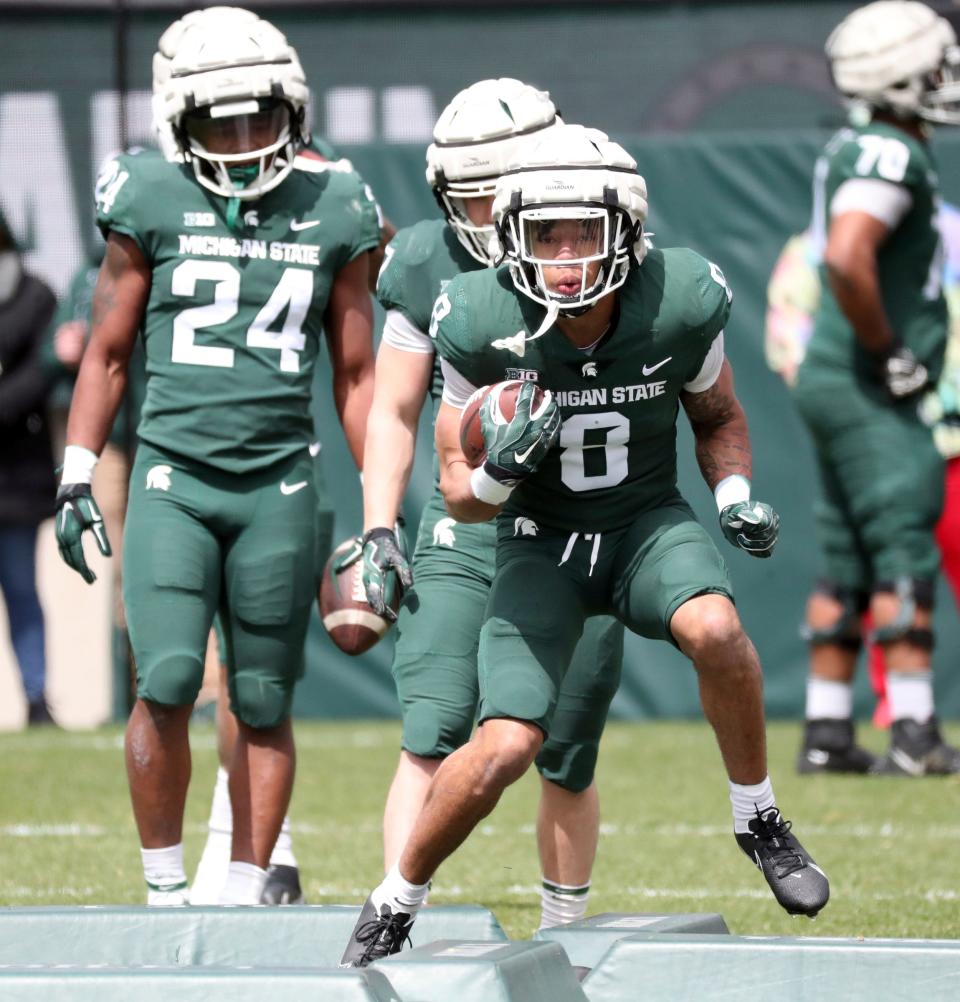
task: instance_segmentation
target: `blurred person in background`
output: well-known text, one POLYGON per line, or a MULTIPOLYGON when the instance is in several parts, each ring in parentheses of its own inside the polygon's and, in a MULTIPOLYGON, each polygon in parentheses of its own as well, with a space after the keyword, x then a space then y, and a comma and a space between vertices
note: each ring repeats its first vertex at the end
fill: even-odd
POLYGON ((837 90, 854 104, 854 124, 832 137, 814 170, 813 257, 821 266, 821 293, 805 354, 797 372, 794 395, 817 452, 823 495, 815 511, 827 569, 808 601, 805 630, 811 649, 804 738, 798 766, 801 772, 869 772, 913 776, 960 772, 960 752, 944 741, 935 715, 931 667, 933 595, 939 560, 934 533, 943 505, 944 465, 917 407, 942 374, 948 313, 943 292, 943 248, 935 217, 939 199, 936 169, 928 143, 928 122, 960 124, 960 55, 952 27, 924 4, 905 0, 883 0, 855 10, 831 34, 825 46, 837 90), (852 680, 862 639, 861 616, 869 609, 873 641, 884 649, 891 720, 890 750, 879 760, 856 744, 852 716, 852 680))
POLYGON ((54 513, 56 486, 46 408, 50 380, 42 363, 43 339, 56 307, 54 294, 41 280, 23 270, 20 253, 5 221, 0 214, 0 587, 6 607, 13 649, 18 663, 28 706, 27 725, 54 724, 47 702, 44 618, 36 590, 36 545, 39 524, 54 513))
MULTIPOLYGON (((921 418, 933 428, 934 443, 946 461, 944 507, 935 532, 944 572, 960 609, 960 209, 948 203, 942 203, 937 217, 945 249, 944 291, 948 304, 949 336, 943 373, 935 389, 927 393, 919 405, 921 418)), ((792 389, 807 348, 821 294, 816 253, 809 230, 790 237, 779 255, 768 284, 765 335, 765 353, 768 364, 792 389)), ((886 665, 882 646, 871 641, 869 611, 861 619, 863 640, 867 650, 871 686, 878 699, 872 718, 874 725, 885 730, 891 723, 886 687, 886 665)), ((811 764, 801 752, 797 767, 802 772, 811 771, 811 764)))
POLYGON ((269 860, 289 802, 296 756, 289 713, 295 684, 302 673, 305 632, 316 597, 316 511, 310 407, 314 361, 323 335, 332 356, 336 409, 358 468, 373 382, 372 329, 368 254, 380 242, 378 207, 354 171, 304 156, 307 87, 297 54, 278 30, 260 18, 243 25, 214 7, 167 30, 178 34, 162 109, 182 154, 178 163, 151 152, 119 156, 103 170, 97 186, 98 222, 108 240, 94 296, 92 329, 72 401, 58 505, 58 538, 64 560, 91 582, 81 545, 88 529, 107 556, 111 550, 89 482, 123 393, 132 348, 142 325, 148 378, 130 491, 124 547, 124 601, 137 667, 138 695, 126 731, 126 762, 150 905, 184 905, 189 901, 182 846, 183 811, 190 772, 188 723, 201 682, 208 634, 215 612, 221 613, 232 710, 240 723, 228 776, 234 836, 221 903, 260 904, 269 860))

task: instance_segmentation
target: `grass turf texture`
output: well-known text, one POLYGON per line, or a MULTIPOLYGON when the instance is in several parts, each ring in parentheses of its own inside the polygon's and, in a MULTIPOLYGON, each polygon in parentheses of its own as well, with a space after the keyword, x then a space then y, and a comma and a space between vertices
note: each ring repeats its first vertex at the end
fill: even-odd
MULTIPOLYGON (((797 724, 770 724, 770 770, 784 816, 796 821, 797 835, 831 877, 832 900, 816 922, 787 917, 775 903, 762 878, 733 842, 726 779, 709 729, 702 723, 611 724, 602 744, 599 775, 603 828, 588 912, 720 912, 735 934, 956 938, 960 874, 958 803, 960 777, 917 780, 837 776, 797 777, 792 769, 801 731, 797 724)), ((145 898, 137 841, 127 794, 119 727, 88 733, 67 733, 45 728, 0 736, 0 905, 142 904, 145 898)), ((381 815, 385 795, 396 761, 400 728, 394 723, 297 723, 299 759, 292 814, 295 846, 309 903, 360 903, 381 875, 381 815)), ((491 908, 511 938, 531 937, 539 920, 539 871, 533 834, 539 783, 532 773, 507 792, 496 810, 437 874, 432 903, 476 903, 491 908)), ((188 875, 192 877, 203 844, 216 763, 213 727, 202 723, 193 727, 194 766, 184 838, 188 875)), ((875 752, 884 749, 887 736, 862 724, 860 739, 875 752)), ((957 742, 960 726, 949 725, 946 734, 957 742)))

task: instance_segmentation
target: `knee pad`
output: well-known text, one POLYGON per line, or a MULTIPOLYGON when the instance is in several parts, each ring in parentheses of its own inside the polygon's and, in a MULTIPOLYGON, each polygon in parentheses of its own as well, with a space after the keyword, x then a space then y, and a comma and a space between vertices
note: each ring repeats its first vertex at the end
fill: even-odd
POLYGON ((233 677, 231 684, 231 709, 242 722, 253 728, 270 728, 278 726, 290 713, 293 691, 293 681, 286 683, 251 673, 233 677))
POLYGON ((815 594, 819 594, 839 602, 842 607, 841 615, 832 626, 815 630, 805 623, 801 628, 801 638, 812 646, 833 645, 856 651, 860 649, 862 642, 860 618, 869 606, 869 595, 859 590, 845 587, 827 579, 822 579, 815 585, 815 594))
POLYGON ((402 743, 403 749, 414 755, 425 758, 444 758, 468 741, 474 724, 474 714, 456 713, 452 708, 421 700, 404 709, 402 743))
POLYGON ((145 667, 138 667, 137 697, 163 705, 172 706, 192 705, 196 700, 202 683, 204 667, 203 661, 195 656, 187 654, 174 654, 160 658, 145 667))
POLYGON ((914 627, 914 618, 917 610, 932 610, 934 603, 934 581, 903 576, 893 581, 881 581, 876 584, 874 593, 891 593, 896 595, 899 603, 897 614, 891 622, 873 630, 872 640, 881 645, 901 641, 905 641, 921 649, 932 650, 934 643, 933 631, 928 627, 914 627))
POLYGON ((554 743, 548 738, 535 760, 536 768, 543 778, 572 793, 579 793, 587 789, 593 782, 599 749, 599 740, 565 744, 554 743))

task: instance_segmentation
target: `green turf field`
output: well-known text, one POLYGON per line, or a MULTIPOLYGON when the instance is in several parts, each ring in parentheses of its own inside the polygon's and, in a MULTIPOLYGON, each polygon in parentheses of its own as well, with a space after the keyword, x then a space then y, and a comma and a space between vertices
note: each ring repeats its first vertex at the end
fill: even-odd
MULTIPOLYGON (((603 827, 589 912, 720 912, 736 934, 951 938, 960 935, 959 777, 916 780, 838 777, 796 777, 792 767, 801 729, 795 724, 770 725, 771 774, 784 815, 795 820, 799 837, 832 879, 832 901, 815 922, 787 917, 775 903, 761 877, 734 844, 725 779, 710 731, 701 723, 611 724, 603 743, 599 775, 603 827)), ((111 728, 91 733, 38 730, 0 736, 0 905, 142 903, 145 896, 123 765, 121 729, 111 728)), ((296 725, 300 761, 292 811, 296 847, 309 903, 359 903, 381 875, 380 821, 384 797, 396 760, 399 726, 392 723, 309 723, 296 725)), ((532 774, 508 792, 498 808, 437 876, 431 900, 437 903, 476 903, 491 907, 510 937, 530 937, 538 924, 538 870, 533 833, 538 784, 532 774)), ((199 859, 216 763, 213 726, 203 723, 193 728, 194 769, 184 842, 189 875, 199 859)), ((885 746, 886 736, 863 725, 862 741, 877 752, 885 746)), ((955 743, 960 737, 960 725, 945 728, 955 743)))

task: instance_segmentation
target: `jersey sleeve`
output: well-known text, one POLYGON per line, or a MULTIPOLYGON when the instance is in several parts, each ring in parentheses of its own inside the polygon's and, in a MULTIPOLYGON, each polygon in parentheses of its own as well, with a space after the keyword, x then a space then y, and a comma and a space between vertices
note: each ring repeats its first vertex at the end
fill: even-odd
POLYGON ((106 240, 111 230, 133 238, 149 261, 152 257, 153 243, 149 223, 145 220, 143 210, 145 200, 149 202, 149 188, 142 178, 144 162, 138 155, 129 153, 120 155, 109 161, 103 166, 95 186, 96 222, 106 240))
POLYGON ((399 311, 418 329, 427 334, 439 284, 428 266, 430 254, 420 225, 402 229, 394 236, 387 248, 377 281, 376 293, 379 303, 386 311, 399 311))
POLYGON ((438 355, 452 367, 462 378, 475 386, 484 385, 482 354, 472 347, 469 296, 461 275, 452 280, 445 291, 441 293, 434 304, 429 333, 435 338, 438 355))
POLYGON ((354 219, 353 235, 346 245, 346 254, 343 264, 349 263, 360 254, 372 250, 379 245, 382 222, 381 211, 371 189, 356 172, 352 171, 347 175, 354 190, 353 195, 349 194, 346 201, 347 211, 354 219))
POLYGON ((845 182, 858 180, 877 181, 902 187, 911 192, 930 186, 928 174, 930 166, 929 161, 921 146, 905 134, 901 137, 879 132, 866 132, 851 135, 846 142, 836 150, 830 161, 830 187, 835 193, 845 182))

